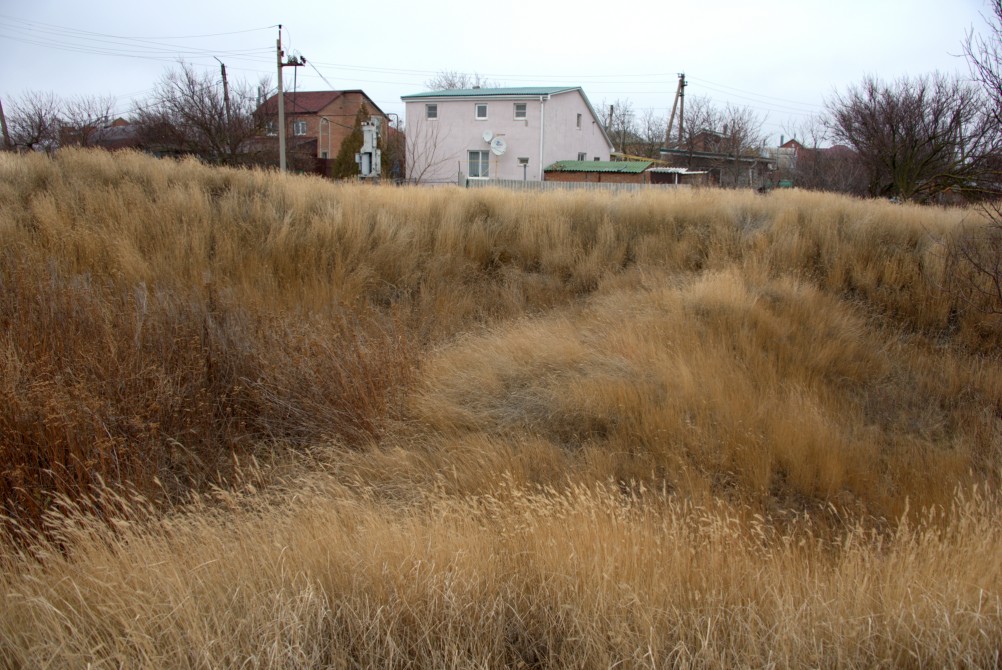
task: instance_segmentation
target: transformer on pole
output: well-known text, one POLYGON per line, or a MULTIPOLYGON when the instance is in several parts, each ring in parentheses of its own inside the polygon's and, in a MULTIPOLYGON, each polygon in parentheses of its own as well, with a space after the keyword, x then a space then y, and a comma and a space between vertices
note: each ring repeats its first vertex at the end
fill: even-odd
POLYGON ((381 151, 378 146, 380 131, 380 117, 372 116, 370 121, 362 124, 363 143, 359 153, 355 157, 360 169, 360 175, 363 179, 370 178, 379 178, 381 171, 381 151))

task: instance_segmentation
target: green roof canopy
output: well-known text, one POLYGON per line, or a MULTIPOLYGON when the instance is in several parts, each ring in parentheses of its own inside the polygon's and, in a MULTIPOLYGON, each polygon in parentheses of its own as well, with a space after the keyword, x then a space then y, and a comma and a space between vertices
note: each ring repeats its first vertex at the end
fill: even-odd
POLYGON ((615 173, 642 173, 654 163, 650 161, 588 161, 566 160, 556 162, 545 168, 544 172, 592 172, 615 173))
POLYGON ((426 98, 484 97, 497 97, 501 96, 522 97, 533 97, 553 95, 578 89, 579 87, 563 87, 514 87, 500 88, 486 87, 471 89, 451 89, 425 92, 401 96, 402 100, 426 98))

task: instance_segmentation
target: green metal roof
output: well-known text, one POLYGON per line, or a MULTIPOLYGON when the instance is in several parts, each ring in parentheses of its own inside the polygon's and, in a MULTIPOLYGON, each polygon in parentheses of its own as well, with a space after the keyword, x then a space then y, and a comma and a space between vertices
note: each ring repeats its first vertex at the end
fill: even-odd
POLYGON ((529 97, 537 97, 543 95, 553 95, 564 92, 575 90, 581 87, 519 87, 499 88, 485 87, 473 89, 454 89, 431 91, 401 96, 402 100, 426 98, 482 97, 514 96, 529 97))
POLYGON ((544 172, 592 172, 615 173, 642 173, 652 165, 653 161, 588 161, 566 160, 556 162, 545 168, 544 172))

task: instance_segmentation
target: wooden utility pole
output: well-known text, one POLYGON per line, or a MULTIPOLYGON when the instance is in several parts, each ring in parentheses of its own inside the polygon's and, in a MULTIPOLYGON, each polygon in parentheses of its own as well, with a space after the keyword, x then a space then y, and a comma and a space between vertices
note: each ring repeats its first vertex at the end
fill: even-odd
POLYGON ((225 64, 217 58, 215 59, 220 63, 223 88, 223 92, 225 119, 226 126, 224 135, 226 139, 227 147, 227 151, 232 151, 236 148, 231 146, 232 142, 232 124, 230 102, 227 77, 225 64))
POLYGON ((279 139, 280 171, 284 173, 287 169, 286 164, 286 137, 285 112, 283 82, 283 67, 298 67, 305 64, 305 58, 297 57, 290 57, 287 62, 283 62, 283 52, 281 42, 281 24, 279 24, 279 36, 277 42, 277 75, 278 87, 279 139))
POLYGON ((671 135, 676 112, 676 108, 680 107, 679 120, 679 144, 681 145, 683 141, 684 96, 684 89, 687 84, 684 73, 680 73, 677 88, 669 121, 666 132, 666 148, 670 148, 671 142, 671 135))
POLYGON ((685 78, 685 73, 681 71, 678 75, 678 143, 681 144, 685 141, 685 87, 689 85, 685 78))
POLYGON ((286 172, 287 168, 286 161, 286 134, 284 101, 283 80, 283 53, 281 43, 281 24, 279 24, 279 35, 277 41, 277 85, 278 119, 279 153, 279 160, 280 172, 286 172))
POLYGON ((679 74, 679 102, 680 106, 679 121, 679 140, 680 146, 684 141, 684 94, 687 83, 685 77, 685 72, 679 74))
POLYGON ((667 148, 671 148, 671 134, 678 105, 681 79, 677 87, 669 120, 666 130, 665 147, 667 148))
POLYGON ((226 122, 228 127, 231 123, 231 111, 226 67, 224 63, 216 57, 216 61, 220 62, 223 88, 225 115, 226 122))

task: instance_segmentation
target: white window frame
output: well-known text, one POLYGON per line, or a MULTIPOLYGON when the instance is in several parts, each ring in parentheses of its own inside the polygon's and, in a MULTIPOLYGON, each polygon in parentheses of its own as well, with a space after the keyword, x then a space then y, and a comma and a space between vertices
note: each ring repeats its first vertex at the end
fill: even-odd
POLYGON ((307 121, 304 119, 293 119, 293 136, 305 136, 307 133, 307 121))
POLYGON ((587 156, 586 152, 580 152, 579 151, 577 160, 580 161, 585 161, 587 160, 587 156))
POLYGON ((475 120, 488 120, 488 103, 475 103, 475 120), (483 108, 483 116, 480 115, 481 108, 483 108))
POLYGON ((437 103, 428 103, 425 105, 426 119, 429 120, 438 120, 438 107, 437 103))
POLYGON ((269 136, 278 136, 277 127, 277 121, 273 120, 268 120, 265 127, 266 135, 269 136))
POLYGON ((517 120, 523 120, 527 119, 527 103, 521 102, 513 103, 513 118, 517 120))
POLYGON ((472 179, 489 179, 490 150, 468 150, 468 176, 472 179))

